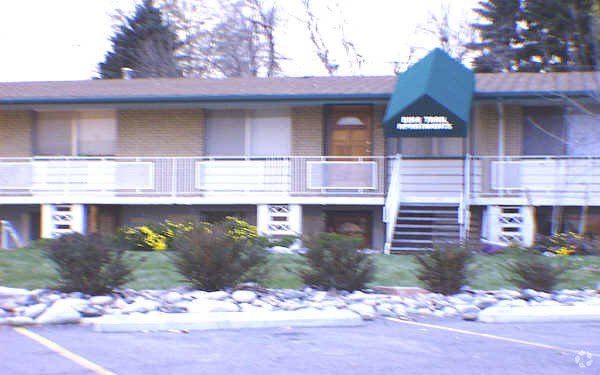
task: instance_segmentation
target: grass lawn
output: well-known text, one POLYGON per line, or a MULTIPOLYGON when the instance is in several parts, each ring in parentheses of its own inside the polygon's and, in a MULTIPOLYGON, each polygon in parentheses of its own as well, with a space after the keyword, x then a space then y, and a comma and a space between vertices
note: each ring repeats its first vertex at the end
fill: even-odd
MULTIPOLYGON (((50 262, 45 259, 41 251, 36 249, 22 249, 20 250, 0 250, 0 285, 33 289, 50 287, 54 285, 57 274, 50 262)), ((143 260, 135 272, 136 280, 125 286, 136 289, 165 289, 185 285, 170 262, 168 254, 159 252, 131 252, 134 261, 143 260)), ((375 255, 377 269, 373 285, 402 286, 411 286, 420 285, 414 273, 416 262, 413 255, 375 255)), ((470 286, 479 289, 515 288, 503 279, 501 266, 509 261, 518 260, 518 255, 507 254, 493 256, 477 255, 473 267, 475 276, 470 286)), ((270 278, 265 282, 267 287, 278 288, 298 288, 302 286, 301 280, 295 273, 302 258, 296 255, 271 255, 269 259, 270 278)), ((596 256, 568 258, 577 267, 567 273, 568 281, 561 284, 559 288, 593 288, 600 279, 600 257, 596 256)))

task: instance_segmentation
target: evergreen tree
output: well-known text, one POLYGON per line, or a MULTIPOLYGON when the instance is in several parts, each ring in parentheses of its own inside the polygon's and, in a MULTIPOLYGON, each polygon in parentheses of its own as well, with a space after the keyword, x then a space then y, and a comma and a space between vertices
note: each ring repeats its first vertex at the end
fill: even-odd
POLYGON ((526 43, 523 49, 523 58, 529 70, 538 71, 581 71, 598 70, 598 47, 597 41, 598 33, 596 29, 595 8, 595 0, 526 0, 524 7, 524 16, 528 27, 523 33, 526 43))
POLYGON ((473 60, 474 70, 478 72, 488 72, 515 71, 519 70, 520 54, 520 46, 523 41, 519 31, 519 23, 522 19, 521 0, 489 0, 479 2, 480 7, 472 10, 488 22, 486 23, 479 23, 471 25, 481 33, 481 42, 468 44, 468 48, 480 51, 481 54, 473 60))
POLYGON ((160 10, 154 7, 152 0, 144 0, 141 5, 136 6, 135 14, 131 17, 127 17, 124 24, 119 27, 119 31, 111 38, 113 49, 105 57, 105 61, 99 64, 100 78, 122 78, 122 67, 133 69, 133 78, 156 77, 180 77, 181 73, 177 65, 176 53, 181 44, 178 40, 177 35, 163 22, 160 10))

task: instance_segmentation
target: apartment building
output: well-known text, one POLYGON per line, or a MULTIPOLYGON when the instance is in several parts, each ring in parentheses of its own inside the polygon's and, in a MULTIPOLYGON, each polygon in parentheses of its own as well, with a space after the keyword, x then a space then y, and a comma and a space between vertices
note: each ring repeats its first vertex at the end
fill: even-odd
POLYGON ((435 50, 400 76, 368 77, 239 78, 221 79, 136 79, 51 82, 0 83, 0 235, 6 247, 72 231, 109 233, 124 225, 139 225, 151 220, 214 220, 233 214, 256 224, 260 232, 270 235, 305 234, 326 231, 361 235, 364 247, 392 252, 428 249, 436 239, 480 238, 493 242, 532 242, 535 234, 569 230, 595 234, 600 228, 600 140, 598 113, 599 74, 592 72, 474 74, 439 50, 435 50))

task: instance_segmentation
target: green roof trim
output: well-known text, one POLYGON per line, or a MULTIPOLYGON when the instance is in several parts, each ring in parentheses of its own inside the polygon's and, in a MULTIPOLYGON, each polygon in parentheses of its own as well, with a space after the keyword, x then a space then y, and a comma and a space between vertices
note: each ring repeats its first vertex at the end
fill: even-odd
POLYGON ((399 76, 393 93, 388 104, 383 123, 386 137, 466 137, 468 132, 472 101, 475 89, 475 74, 439 48, 434 50, 399 76))

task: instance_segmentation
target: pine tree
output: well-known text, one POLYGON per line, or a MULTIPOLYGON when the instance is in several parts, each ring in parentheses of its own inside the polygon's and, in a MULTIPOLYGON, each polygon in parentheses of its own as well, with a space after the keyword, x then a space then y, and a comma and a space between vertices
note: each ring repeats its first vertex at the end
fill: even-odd
POLYGON ((530 70, 539 71, 581 71, 598 70, 597 21, 594 16, 594 0, 526 0, 524 8, 524 15, 527 27, 523 34, 527 42, 523 49, 523 57, 530 70))
POLYGON ((479 23, 471 25, 481 33, 482 42, 469 44, 468 48, 480 51, 480 55, 473 60, 474 71, 485 72, 514 71, 519 70, 520 52, 520 45, 523 41, 519 31, 519 23, 522 19, 521 0, 490 0, 478 2, 480 7, 472 10, 488 22, 486 23, 479 23))
POLYGON ((136 6, 135 14, 131 17, 127 17, 123 25, 119 26, 119 30, 111 39, 113 49, 105 57, 105 61, 99 64, 100 78, 122 78, 122 68, 132 68, 134 78, 155 77, 181 77, 181 72, 177 65, 177 58, 176 53, 181 44, 178 40, 177 35, 163 22, 160 10, 154 7, 152 0, 144 0, 141 5, 136 6))

